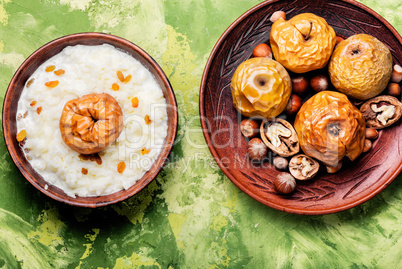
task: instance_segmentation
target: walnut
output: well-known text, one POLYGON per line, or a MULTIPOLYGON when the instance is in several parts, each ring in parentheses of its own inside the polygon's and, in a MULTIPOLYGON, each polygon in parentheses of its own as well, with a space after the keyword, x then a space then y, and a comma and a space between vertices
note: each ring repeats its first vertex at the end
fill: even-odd
POLYGON ((317 173, 319 169, 319 163, 315 160, 312 158, 308 156, 303 154, 300 154, 293 157, 292 158, 289 163, 289 169, 291 174, 297 179, 301 180, 305 180, 313 178, 317 173))
POLYGON ((402 114, 402 103, 396 98, 392 96, 384 95, 382 96, 378 96, 367 101, 361 106, 360 110, 365 118, 367 127, 377 129, 381 129, 389 126, 398 121, 402 114))
POLYGON ((283 119, 279 119, 267 120, 267 119, 262 122, 260 129, 261 137, 264 143, 274 152, 283 157, 287 157, 295 155, 299 152, 299 143, 297 135, 293 127, 290 123, 283 119))

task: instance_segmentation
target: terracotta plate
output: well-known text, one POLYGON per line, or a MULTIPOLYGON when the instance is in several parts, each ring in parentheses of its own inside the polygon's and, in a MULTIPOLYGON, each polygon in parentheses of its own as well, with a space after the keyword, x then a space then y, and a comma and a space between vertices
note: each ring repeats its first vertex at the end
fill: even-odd
POLYGON ((112 204, 121 201, 138 193, 157 176, 166 161, 171 150, 176 136, 178 119, 176 99, 172 88, 166 76, 163 71, 155 61, 143 50, 134 44, 122 38, 116 36, 100 33, 81 33, 67 36, 57 39, 43 46, 36 51, 22 64, 13 77, 7 90, 4 101, 3 112, 3 127, 5 140, 7 147, 14 162, 26 179, 39 190, 53 199, 75 206, 92 207, 97 207, 112 204), (38 67, 45 61, 59 52, 67 46, 80 44, 87 45, 99 45, 107 43, 131 55, 143 64, 155 77, 162 90, 167 103, 168 121, 168 133, 161 152, 158 158, 147 173, 130 188, 108 195, 96 197, 79 197, 73 198, 65 194, 62 190, 49 184, 48 189, 45 189, 46 181, 38 174, 34 170, 26 159, 21 148, 16 140, 16 112, 19 99, 26 81, 38 67))
POLYGON ((315 1, 303 0, 294 1, 283 0, 264 2, 249 10, 235 21, 223 34, 215 46, 205 68, 200 89, 200 114, 204 135, 210 150, 222 170, 232 182, 248 195, 266 205, 279 210, 297 214, 314 215, 334 213, 354 207, 368 200, 380 192, 395 179, 402 169, 402 137, 398 134, 402 133, 402 125, 398 124, 381 131, 370 152, 362 155, 352 163, 346 161, 340 172, 333 174, 319 173, 315 180, 300 183, 292 195, 280 195, 275 191, 272 182, 279 172, 271 166, 273 155, 268 156, 271 160, 260 165, 251 164, 247 156, 247 141, 239 132, 240 117, 233 107, 230 86, 231 77, 239 64, 250 57, 253 49, 257 44, 268 41, 272 23, 269 19, 274 11, 284 10, 288 19, 300 13, 310 12, 325 18, 338 34, 345 37, 358 33, 365 33, 375 36, 389 47, 392 53, 394 64, 402 64, 402 38, 388 22, 369 8, 357 2, 348 0, 319 0, 315 1))

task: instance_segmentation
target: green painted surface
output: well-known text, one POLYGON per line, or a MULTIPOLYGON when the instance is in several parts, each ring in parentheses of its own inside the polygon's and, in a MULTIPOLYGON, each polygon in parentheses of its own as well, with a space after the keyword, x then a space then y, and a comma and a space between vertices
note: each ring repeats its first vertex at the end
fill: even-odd
MULTIPOLYGON (((98 209, 75 208, 57 203, 41 194, 24 179, 12 162, 4 143, 0 138, 0 268, 305 268, 402 268, 402 185, 400 176, 383 192, 368 202, 354 209, 327 216, 300 216, 283 213, 267 207, 255 201, 240 191, 226 178, 213 161, 205 144, 198 117, 198 98, 200 79, 208 56, 219 36, 237 17, 261 1, 253 0, 110 0, 0 0, 0 98, 1 103, 12 75, 21 62, 41 45, 58 37, 76 32, 95 31, 107 32, 127 38, 148 51, 162 67, 168 76, 175 91, 180 110, 178 144, 174 147, 173 158, 154 181, 137 196, 117 205, 98 209)), ((402 2, 393 0, 366 0, 360 1, 381 14, 401 33, 402 29, 402 2)))

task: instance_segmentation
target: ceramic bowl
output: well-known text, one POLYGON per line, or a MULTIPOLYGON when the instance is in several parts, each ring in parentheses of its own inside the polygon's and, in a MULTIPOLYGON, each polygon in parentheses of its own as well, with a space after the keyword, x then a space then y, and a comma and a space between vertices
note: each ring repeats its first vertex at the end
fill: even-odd
POLYGON ((251 57, 254 47, 260 43, 267 43, 272 24, 270 18, 274 11, 284 10, 288 19, 298 14, 309 12, 325 18, 339 36, 346 37, 359 33, 367 33, 381 40, 391 51, 394 64, 402 64, 402 38, 398 33, 386 20, 369 8, 355 1, 349 0, 318 0, 314 1, 304 0, 283 0, 281 1, 266 1, 254 7, 235 20, 220 38, 213 49, 205 68, 200 89, 200 108, 201 122, 205 138, 211 152, 221 169, 234 184, 251 197, 266 205, 279 210, 297 214, 316 215, 334 213, 354 207, 370 199, 379 193, 395 179, 402 169, 402 125, 399 123, 381 131, 370 152, 363 154, 353 162, 344 162, 343 168, 335 174, 319 173, 314 180, 300 182, 293 193, 289 195, 280 195, 275 189, 273 183, 279 172, 272 165, 273 154, 268 156, 271 160, 260 165, 250 163, 247 156, 247 140, 241 135, 239 128, 241 117, 233 107, 230 86, 231 79, 235 70, 240 63, 251 57))
POLYGON ((62 37, 51 42, 41 47, 25 60, 16 72, 10 83, 5 96, 3 110, 3 128, 5 141, 9 152, 15 164, 27 180, 40 191, 46 195, 58 201, 76 206, 89 207, 99 207, 115 203, 126 199, 138 193, 155 178, 164 165, 172 148, 176 136, 178 119, 177 106, 175 96, 172 88, 166 76, 160 67, 144 50, 132 43, 122 38, 108 34, 98 33, 80 33, 62 37), (21 148, 16 140, 17 129, 16 128, 16 114, 18 102, 22 91, 27 80, 40 65, 48 59, 55 55, 68 46, 78 45, 76 44, 89 45, 94 45, 109 44, 129 54, 142 63, 153 75, 162 89, 165 98, 168 106, 168 133, 161 153, 148 172, 131 187, 109 195, 94 197, 78 197, 74 198, 67 195, 60 189, 47 183, 31 166, 29 162, 27 161, 21 148))

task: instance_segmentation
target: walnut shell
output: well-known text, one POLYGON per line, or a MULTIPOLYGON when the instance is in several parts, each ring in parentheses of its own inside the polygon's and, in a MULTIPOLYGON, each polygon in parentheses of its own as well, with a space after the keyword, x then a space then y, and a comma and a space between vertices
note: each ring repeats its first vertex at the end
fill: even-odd
POLYGON ((327 170, 331 173, 335 172, 341 168, 341 159, 345 156, 353 161, 361 154, 364 146, 365 134, 365 121, 361 112, 348 100, 347 96, 339 92, 327 91, 323 91, 316 94, 303 104, 296 117, 294 126, 299 138, 300 146, 305 154, 323 162, 327 166, 327 170))
POLYGON ((266 119, 261 123, 260 131, 261 137, 264 143, 274 152, 283 157, 287 157, 295 155, 299 152, 299 140, 297 134, 295 130, 291 124, 285 120, 277 118, 278 119, 266 119), (282 131, 278 128, 283 128, 284 133, 279 131, 282 131), (272 135, 268 135, 269 132, 272 135))
POLYGON ((381 129, 389 126, 393 124, 399 120, 402 114, 402 103, 396 98, 392 96, 385 95, 381 96, 378 96, 367 101, 359 108, 365 118, 367 127, 377 129, 381 129), (391 109, 383 109, 387 107, 391 109))
POLYGON ((319 164, 317 161, 310 157, 306 155, 302 154, 298 154, 291 159, 289 163, 289 170, 292 175, 297 179, 302 180, 307 180, 312 178, 316 175, 319 170, 319 164))
POLYGON ((123 127, 123 113, 117 101, 109 94, 104 93, 100 94, 89 94, 77 99, 70 100, 65 105, 60 120, 59 125, 63 141, 73 150, 82 154, 93 154, 99 152, 115 141, 118 137, 123 127))

